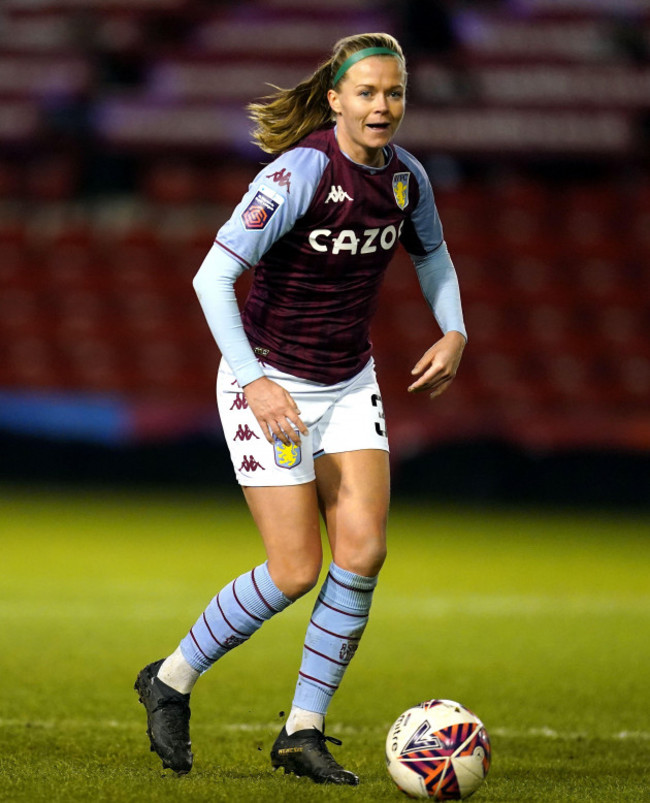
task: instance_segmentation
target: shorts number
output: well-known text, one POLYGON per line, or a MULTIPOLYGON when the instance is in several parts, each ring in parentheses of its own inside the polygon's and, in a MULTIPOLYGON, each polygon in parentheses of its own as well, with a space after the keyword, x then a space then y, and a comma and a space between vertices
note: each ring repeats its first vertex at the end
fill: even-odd
POLYGON ((382 400, 380 394, 372 394, 371 399, 372 404, 377 410, 378 419, 375 423, 375 429, 378 435, 385 437, 387 435, 385 427, 385 417, 382 400))

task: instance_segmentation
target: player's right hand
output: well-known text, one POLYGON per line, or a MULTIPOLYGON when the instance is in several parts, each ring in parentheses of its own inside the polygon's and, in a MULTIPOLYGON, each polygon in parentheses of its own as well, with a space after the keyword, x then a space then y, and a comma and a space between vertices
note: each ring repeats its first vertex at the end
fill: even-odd
POLYGON ((267 440, 272 444, 276 438, 286 445, 293 443, 299 445, 301 441, 300 434, 308 435, 309 431, 300 418, 300 410, 289 392, 276 382, 264 376, 252 381, 243 388, 249 407, 255 416, 267 440))

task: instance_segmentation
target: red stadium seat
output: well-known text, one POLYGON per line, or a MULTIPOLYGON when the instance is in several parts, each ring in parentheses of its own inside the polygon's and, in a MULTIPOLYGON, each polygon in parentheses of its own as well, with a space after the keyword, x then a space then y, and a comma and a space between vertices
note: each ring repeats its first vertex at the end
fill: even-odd
POLYGON ((194 203, 200 200, 201 190, 201 180, 200 171, 190 162, 177 159, 166 159, 155 162, 146 171, 142 183, 142 193, 145 198, 155 203, 174 206, 194 203))

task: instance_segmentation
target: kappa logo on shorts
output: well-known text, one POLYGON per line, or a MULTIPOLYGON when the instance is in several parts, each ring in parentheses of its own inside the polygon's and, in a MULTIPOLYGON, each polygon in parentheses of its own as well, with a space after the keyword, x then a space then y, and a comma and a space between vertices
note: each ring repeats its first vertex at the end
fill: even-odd
POLYGON ((239 392, 235 393, 235 398, 230 408, 229 409, 231 410, 235 409, 239 410, 248 408, 248 404, 244 392, 239 392))
POLYGON ((252 438, 259 439, 259 436, 251 430, 247 424, 243 426, 240 424, 232 441, 242 440, 240 441, 248 441, 252 438))
POLYGON ((253 231, 259 231, 264 229, 277 210, 284 202, 284 198, 279 194, 265 185, 261 185, 255 195, 246 208, 241 214, 241 219, 246 230, 253 231))
POLYGON ((300 446, 293 443, 286 445, 275 436, 274 449, 274 456, 276 465, 281 468, 291 469, 300 464, 302 455, 300 446))
POLYGON ((239 469, 240 472, 253 472, 259 469, 266 470, 263 465, 256 460, 254 456, 250 455, 245 455, 239 469))

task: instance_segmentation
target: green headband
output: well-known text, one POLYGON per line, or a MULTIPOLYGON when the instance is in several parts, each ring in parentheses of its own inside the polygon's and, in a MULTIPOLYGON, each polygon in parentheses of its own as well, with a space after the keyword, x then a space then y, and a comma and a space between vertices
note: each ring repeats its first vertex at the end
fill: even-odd
POLYGON ((391 55, 397 58, 401 58, 400 54, 394 50, 387 47, 369 47, 356 52, 346 59, 338 70, 334 78, 332 86, 335 86, 347 71, 357 62, 371 56, 378 55, 391 55))

